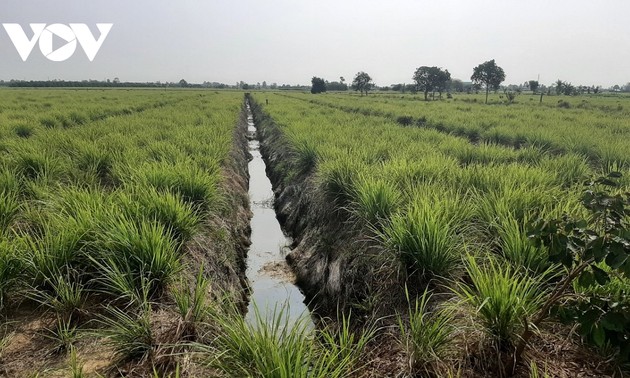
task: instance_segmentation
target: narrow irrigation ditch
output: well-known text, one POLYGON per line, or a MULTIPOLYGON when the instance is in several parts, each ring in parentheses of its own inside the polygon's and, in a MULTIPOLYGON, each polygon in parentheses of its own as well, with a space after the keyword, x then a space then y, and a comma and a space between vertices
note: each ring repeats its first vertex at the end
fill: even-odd
POLYGON ((250 284, 250 298, 246 318, 250 322, 255 321, 256 310, 262 318, 275 318, 274 314, 282 311, 283 315, 290 324, 303 316, 308 316, 309 312, 304 302, 305 297, 294 283, 295 278, 291 269, 286 262, 286 256, 290 251, 291 239, 285 236, 278 221, 273 207, 274 197, 271 183, 266 173, 266 165, 262 157, 256 128, 250 106, 248 102, 247 107, 247 135, 249 140, 248 147, 251 158, 248 167, 250 177, 249 188, 250 207, 253 215, 251 219, 251 243, 247 257, 247 267, 246 274, 250 284))
POLYGON ((295 282, 305 297, 318 331, 325 332, 328 327, 346 332, 355 339, 353 350, 360 355, 361 367, 350 376, 374 376, 373 372, 378 371, 385 374, 405 371, 404 359, 396 357, 403 353, 395 339, 386 332, 375 334, 373 330, 390 325, 392 309, 404 300, 395 288, 397 281, 382 268, 392 259, 382 262, 383 258, 377 245, 362 232, 361 225, 353 221, 347 212, 340 211, 335 202, 322 188, 314 169, 299 169, 295 150, 279 125, 267 114, 262 106, 251 96, 246 96, 255 124, 260 144, 259 148, 273 189, 273 209, 282 229, 291 239, 290 250, 286 256, 287 263, 295 277, 295 282), (361 344, 369 339, 369 347, 361 344))
POLYGON ((263 108, 252 97, 248 98, 260 139, 260 149, 267 167, 267 174, 271 181, 275 195, 274 208, 285 233, 292 238, 291 250, 287 257, 287 262, 296 276, 296 283, 305 295, 310 309, 320 317, 334 318, 338 315, 352 311, 353 316, 359 317, 377 315, 390 306, 387 302, 400 300, 390 294, 385 301, 372 302, 374 287, 392 294, 390 286, 396 283, 389 277, 381 275, 379 270, 373 267, 382 265, 367 256, 379 257, 378 246, 362 233, 361 225, 351 220, 349 214, 340 211, 334 200, 321 189, 313 170, 301 170, 296 167, 296 153, 278 125, 265 113, 263 108))

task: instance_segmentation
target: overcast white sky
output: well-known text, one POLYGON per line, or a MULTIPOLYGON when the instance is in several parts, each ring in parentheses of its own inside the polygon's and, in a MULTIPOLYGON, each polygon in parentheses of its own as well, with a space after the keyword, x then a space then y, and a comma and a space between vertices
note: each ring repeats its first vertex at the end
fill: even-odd
POLYGON ((232 84, 238 81, 297 84, 309 84, 312 76, 319 76, 331 81, 343 76, 349 81, 359 71, 367 71, 378 85, 409 82, 415 69, 421 65, 440 66, 449 70, 453 77, 468 81, 475 65, 494 58, 507 74, 506 83, 520 83, 540 76, 541 83, 550 84, 559 78, 576 84, 608 86, 630 82, 630 0, 486 0, 482 1, 464 0, 319 0, 211 1, 189 0, 94 0, 69 1, 0 0, 0 23, 20 23, 31 37, 29 23, 86 23, 96 35, 95 23, 114 23, 113 27, 94 61, 90 62, 80 48, 66 62, 52 62, 43 57, 37 45, 27 61, 22 61, 4 29, 0 27, 0 79, 63 79, 67 80, 119 78, 123 81, 178 81, 183 78, 190 82, 217 81, 232 84))

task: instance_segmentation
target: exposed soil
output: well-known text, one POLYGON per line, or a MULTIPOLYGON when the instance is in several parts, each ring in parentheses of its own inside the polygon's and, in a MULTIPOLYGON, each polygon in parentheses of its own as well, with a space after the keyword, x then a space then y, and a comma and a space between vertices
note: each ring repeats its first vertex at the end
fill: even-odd
POLYGON ((267 275, 285 282, 291 283, 295 283, 295 275, 289 265, 285 262, 272 261, 266 264, 259 270, 267 275))

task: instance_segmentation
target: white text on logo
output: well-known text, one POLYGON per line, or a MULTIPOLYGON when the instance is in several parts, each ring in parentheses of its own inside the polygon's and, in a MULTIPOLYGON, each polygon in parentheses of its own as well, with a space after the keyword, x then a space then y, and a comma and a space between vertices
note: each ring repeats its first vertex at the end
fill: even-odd
POLYGON ((96 26, 100 32, 99 39, 95 38, 87 25, 78 23, 62 24, 51 24, 47 26, 43 23, 33 23, 29 24, 33 34, 30 40, 20 25, 15 23, 4 23, 3 26, 10 38, 23 61, 27 60, 35 45, 39 40, 39 48, 43 55, 49 60, 58 62, 65 61, 73 55, 76 49, 77 43, 82 47, 87 56, 90 61, 94 59, 111 29, 114 24, 108 23, 98 23, 96 26), (60 47, 54 50, 53 40, 55 36, 66 43, 60 47))

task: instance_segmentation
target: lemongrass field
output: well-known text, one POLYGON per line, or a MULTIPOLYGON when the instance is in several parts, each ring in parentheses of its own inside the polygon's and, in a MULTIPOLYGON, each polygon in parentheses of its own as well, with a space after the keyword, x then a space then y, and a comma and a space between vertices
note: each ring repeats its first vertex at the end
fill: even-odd
POLYGON ((349 322, 315 330, 303 319, 287 328, 286 310, 278 308, 273 320, 256 313, 251 324, 242 315, 246 307, 245 250, 248 222, 244 93, 236 92, 131 90, 2 90, 0 98, 0 376, 140 376, 163 377, 197 376, 220 377, 266 376, 291 377, 345 377, 357 370, 359 356, 370 337, 370 332, 354 337, 349 322))
MULTIPOLYGON (((562 267, 550 261, 546 248, 530 242, 531 225, 541 219, 590 217, 581 202, 585 180, 615 172, 622 173, 615 194, 630 191, 630 98, 619 96, 544 96, 520 95, 512 105, 496 94, 486 106, 478 95, 459 95, 430 102, 409 94, 378 93, 365 96, 343 93, 253 92, 255 107, 266 114, 287 143, 291 161, 280 161, 285 185, 304 178, 330 202, 349 228, 356 229, 380 252, 367 261, 394 271, 401 282, 394 296, 407 301, 371 324, 353 313, 338 314, 336 322, 321 321, 314 331, 304 319, 288 328, 282 308, 271 321, 256 315, 254 325, 243 321, 242 306, 247 290, 238 277, 244 274, 244 263, 236 251, 236 219, 246 213, 246 189, 235 185, 247 181, 247 173, 231 171, 237 155, 246 160, 244 93, 235 91, 177 90, 6 90, 0 90, 0 374, 23 376, 108 376, 327 377, 407 375, 473 376, 480 371, 494 375, 493 355, 481 355, 491 362, 474 370, 467 362, 470 345, 491 345, 499 355, 514 346, 527 324, 522 321, 537 315, 562 267), (374 372, 369 350, 382 348, 384 338, 397 345, 391 351, 392 367, 374 372)), ((630 284, 624 276, 615 276, 598 291, 626 306, 630 284)), ((547 360, 534 356, 520 376, 545 376, 547 360)), ((605 344, 593 347, 602 357, 620 353, 605 344)), ((571 292, 587 295, 595 289, 575 283, 571 292)), ((546 324, 539 337, 546 340, 559 329, 546 324)), ((592 347, 593 334, 585 331, 584 338, 592 347)), ((370 308, 368 304, 356 302, 354 309, 370 308)), ((361 259, 363 249, 352 251, 361 259)))
MULTIPOLYGON (((176 344, 184 338, 194 340, 194 326, 204 314, 211 284, 220 287, 234 286, 224 277, 208 277, 209 261, 230 267, 236 259, 233 245, 223 248, 229 239, 227 231, 215 222, 232 217, 231 191, 225 191, 224 175, 243 101, 242 94, 233 93, 195 92, 71 90, 2 90, 0 94, 0 299, 2 341, 0 349, 4 371, 15 377, 38 373, 65 375, 69 369, 75 374, 83 374, 82 363, 93 361, 91 375, 110 365, 123 370, 129 361, 149 361, 149 367, 156 364, 157 348, 166 353, 165 345, 176 344), (179 317, 181 324, 168 337, 158 333, 179 317), (221 259, 200 254, 215 248, 221 259), (33 333, 28 342, 23 342, 26 329, 33 333)), ((234 295, 241 295, 238 280, 234 295)))
POLYGON ((630 99, 626 96, 543 96, 543 102, 539 103, 539 95, 522 95, 517 97, 517 102, 509 105, 498 95, 491 96, 491 106, 484 106, 482 97, 474 95, 461 95, 441 101, 421 101, 419 97, 408 95, 378 95, 365 97, 329 94, 315 98, 305 95, 296 97, 351 112, 388 117, 403 124, 435 129, 452 135, 465 137, 475 143, 485 143, 515 147, 533 147, 544 153, 553 154, 572 153, 588 159, 605 170, 627 169, 630 162, 630 143, 628 138, 630 119, 630 99))
POLYGON ((116 295, 132 295, 120 284, 103 275, 109 268, 129 275, 125 278, 134 281, 147 279, 150 284, 149 295, 158 294, 176 278, 182 247, 196 234, 207 212, 220 212, 223 194, 219 191, 221 166, 231 147, 232 134, 242 100, 241 96, 188 93, 163 93, 156 91, 3 91, 0 112, 0 215, 2 255, 0 302, 5 307, 8 294, 14 294, 17 288, 53 291, 60 286, 89 284, 90 290, 111 292, 116 295))
MULTIPOLYGON (((463 95, 426 102, 412 95, 377 94, 366 96, 333 93, 315 96, 297 93, 266 93, 253 96, 273 120, 288 142, 295 161, 285 178, 287 185, 296 177, 312 172, 314 183, 351 223, 362 225, 368 238, 381 247, 381 255, 367 257, 377 266, 385 266, 387 261, 395 261, 406 283, 416 290, 428 287, 420 299, 409 299, 410 312, 399 326, 413 371, 441 375, 453 373, 446 365, 458 365, 457 350, 470 348, 460 342, 479 331, 494 351, 494 358, 484 354, 487 375, 492 370, 490 361, 516 345, 530 318, 539 313, 562 269, 550 259, 546 247, 534 245, 528 237, 537 221, 563 218, 591 219, 582 202, 586 182, 614 171, 622 174, 614 193, 621 194, 630 189, 630 100, 626 97, 547 97, 539 104, 539 96, 519 96, 517 103, 507 104, 497 96, 486 106, 476 95, 463 95), (430 310, 428 303, 434 290, 443 299, 430 310), (470 323, 453 321, 459 316, 467 318, 470 323)), ((630 282, 622 275, 614 275, 610 282, 597 290, 615 306, 626 304, 630 282)), ((615 354, 598 319, 592 329, 581 330, 585 339, 598 346, 604 355, 615 354)), ((589 285, 576 282, 571 291, 578 297, 594 292, 589 285)), ((624 319, 609 326, 621 331, 624 319)), ((361 257, 366 252, 358 248, 353 253, 361 257)))

